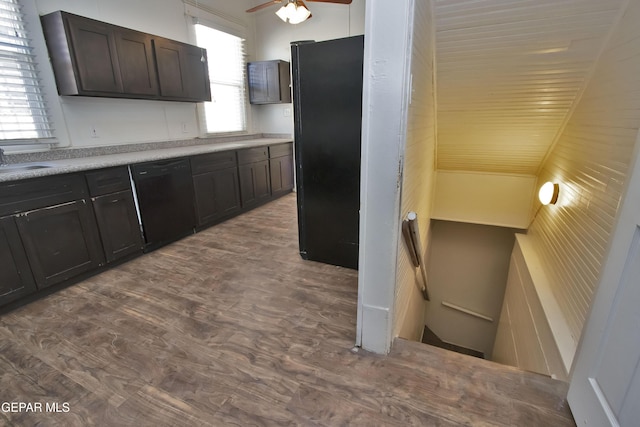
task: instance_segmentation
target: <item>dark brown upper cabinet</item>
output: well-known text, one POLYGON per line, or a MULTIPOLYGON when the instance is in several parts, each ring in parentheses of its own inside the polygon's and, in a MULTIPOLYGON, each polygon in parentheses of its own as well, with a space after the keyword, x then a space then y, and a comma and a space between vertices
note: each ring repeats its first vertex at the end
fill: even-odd
POLYGON ((291 103, 291 96, 289 62, 278 60, 264 61, 251 62, 247 64, 247 68, 249 92, 250 104, 266 104, 287 103, 291 103))
POLYGON ((41 17, 43 29, 60 96, 69 95, 188 101, 198 102, 211 100, 206 57, 201 48, 64 12, 59 11, 41 17), (176 46, 176 58, 168 59, 166 50, 153 50, 169 45, 176 46), (179 92, 166 88, 168 80, 180 87, 179 92))
POLYGON ((153 42, 155 51, 161 96, 168 98, 211 101, 206 50, 199 47, 167 39, 155 38, 153 42))

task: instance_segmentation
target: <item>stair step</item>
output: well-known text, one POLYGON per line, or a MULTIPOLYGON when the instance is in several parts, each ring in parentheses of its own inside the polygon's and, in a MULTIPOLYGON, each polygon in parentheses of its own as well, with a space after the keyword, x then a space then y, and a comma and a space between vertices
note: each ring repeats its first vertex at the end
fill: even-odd
POLYGON ((486 357, 482 352, 453 344, 445 342, 438 337, 431 329, 425 326, 423 336, 422 343, 441 348, 458 353, 467 355, 483 359, 486 357))

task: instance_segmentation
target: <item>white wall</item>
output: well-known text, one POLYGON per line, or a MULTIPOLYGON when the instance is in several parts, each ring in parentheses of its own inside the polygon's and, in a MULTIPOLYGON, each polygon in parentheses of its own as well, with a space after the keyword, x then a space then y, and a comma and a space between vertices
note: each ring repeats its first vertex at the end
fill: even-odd
MULTIPOLYGON (((60 97, 53 93, 53 101, 61 104, 63 116, 63 123, 55 123, 56 128, 65 127, 69 136, 60 141, 62 145, 78 147, 172 140, 193 138, 199 136, 196 108, 196 104, 192 103, 77 97, 60 97), (91 135, 91 128, 96 128, 98 137, 94 139, 91 135)), ((36 0, 36 6, 39 14, 46 14, 58 10, 62 10, 95 19, 181 41, 191 43, 189 27, 184 12, 185 8, 183 0, 36 0)), ((250 28, 252 24, 252 17, 244 12, 249 4, 248 0, 222 2, 211 0, 199 0, 200 5, 209 6, 222 15, 250 28)), ((250 52, 253 40, 248 39, 250 52)), ((50 68, 45 68, 44 72, 51 72, 50 68)))
POLYGON ((640 38, 640 2, 631 0, 623 18, 617 26, 602 55, 581 99, 556 145, 544 164, 538 182, 552 181, 560 183, 560 201, 554 206, 546 206, 541 210, 529 231, 535 250, 542 261, 556 297, 570 326, 575 340, 580 337, 601 270, 620 203, 630 161, 640 124, 640 53, 638 45, 640 38))
POLYGON ((428 264, 431 300, 426 304, 425 324, 443 341, 479 351, 490 357, 492 352, 509 270, 509 259, 514 245, 514 230, 509 228, 447 221, 433 220, 431 226, 432 230, 431 253, 428 264), (493 320, 483 319, 443 305, 445 302, 482 315, 493 320))
MULTIPOLYGON (((249 60, 270 60, 279 59, 291 62, 290 45, 291 41, 308 40, 320 41, 364 34, 365 0, 355 0, 349 5, 322 3, 306 3, 312 14, 312 18, 300 24, 292 25, 282 21, 274 14, 278 7, 273 6, 254 13, 255 25, 256 55, 249 60)), ((293 134, 293 114, 285 115, 285 109, 291 112, 292 104, 277 104, 273 105, 262 105, 252 106, 252 114, 254 118, 256 129, 265 133, 282 133, 293 134)), ((262 3, 261 0, 254 3, 262 3)))
POLYGON ((569 329, 561 310, 551 291, 550 284, 532 247, 530 239, 526 235, 518 234, 511 255, 507 285, 494 346, 492 360, 530 371, 550 375, 566 381, 576 348, 576 342, 571 338, 569 329))
MULTIPOLYGON (((412 85, 411 100, 408 111, 407 136, 403 157, 401 209, 400 214, 404 217, 410 210, 417 213, 422 242, 423 259, 427 259, 430 242, 430 221, 434 180, 435 145, 434 52, 433 21, 431 1, 417 1, 415 5, 415 11, 411 50, 411 61, 412 85)), ((420 342, 424 326, 425 302, 421 293, 422 279, 418 269, 414 268, 405 242, 400 234, 397 264, 394 317, 394 335, 420 342)))
MULTIPOLYGON (((200 135, 196 103, 79 97, 59 97, 53 89, 50 98, 61 106, 62 116, 54 125, 60 130, 60 145, 70 147, 100 146, 194 138, 200 135), (94 127, 98 137, 91 137, 94 127)), ((364 33, 364 18, 365 0, 354 0, 351 5, 328 4, 316 3, 308 5, 313 13, 313 18, 299 25, 284 24, 275 14, 276 6, 251 14, 244 11, 259 2, 251 0, 218 1, 214 0, 198 0, 200 7, 247 29, 247 60, 278 59, 290 60, 289 43, 294 40, 307 39, 323 40, 364 33)), ((181 0, 35 0, 37 10, 40 15, 60 10, 189 43, 194 43, 190 27, 190 20, 185 15, 185 3, 181 0)), ((293 134, 293 118, 284 116, 283 107, 291 108, 291 104, 249 107, 248 132, 256 132, 293 134)), ((44 67, 44 73, 52 73, 50 67, 44 67)), ((187 0, 192 6, 196 0, 187 0)))
POLYGON ((435 197, 432 218, 444 220, 527 229, 530 222, 531 211, 535 190, 536 177, 524 175, 514 175, 451 171, 437 171, 435 197))

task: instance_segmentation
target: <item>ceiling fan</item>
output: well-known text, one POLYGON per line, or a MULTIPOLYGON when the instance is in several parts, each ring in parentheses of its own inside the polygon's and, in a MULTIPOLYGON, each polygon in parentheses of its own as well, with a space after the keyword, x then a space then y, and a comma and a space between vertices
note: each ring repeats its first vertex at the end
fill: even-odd
MULTIPOLYGON (((254 12, 268 7, 273 5, 282 4, 282 5, 278 11, 276 11, 276 15, 285 22, 288 22, 292 24, 297 24, 302 22, 311 17, 311 13, 305 4, 303 0, 272 0, 267 2, 246 10, 246 12, 254 12)), ((353 0, 306 0, 310 2, 318 2, 342 4, 350 4, 353 0)))

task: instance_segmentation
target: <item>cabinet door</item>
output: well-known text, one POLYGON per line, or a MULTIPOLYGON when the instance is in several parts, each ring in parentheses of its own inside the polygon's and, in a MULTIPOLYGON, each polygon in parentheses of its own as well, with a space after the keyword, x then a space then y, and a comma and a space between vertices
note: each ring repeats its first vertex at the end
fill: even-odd
POLYGON ((156 59, 159 83, 160 94, 165 97, 184 97, 187 89, 184 87, 183 76, 186 72, 184 62, 180 59, 181 53, 180 45, 169 40, 157 39, 153 41, 156 59))
POLYGON ((284 61, 260 61, 248 63, 247 68, 249 87, 249 95, 250 103, 256 104, 286 103, 291 102, 290 88, 289 63, 284 61))
POLYGON ((266 61, 262 62, 248 63, 249 89, 250 103, 255 104, 261 104, 276 103, 280 102, 280 79, 278 61, 266 61))
POLYGON ((270 159, 270 168, 271 188, 273 196, 287 193, 292 190, 294 185, 293 176, 293 160, 292 156, 284 156, 281 157, 270 159))
POLYGON ((141 95, 158 95, 158 88, 152 49, 151 37, 144 33, 120 29, 115 32, 115 37, 123 89, 126 94, 141 95))
POLYGON ((198 226, 202 226, 224 217, 229 216, 240 210, 240 196, 238 172, 238 168, 234 167, 198 175, 193 177, 196 201, 197 215, 198 226))
POLYGON ((278 103, 280 100, 280 77, 278 63, 269 63, 265 68, 266 94, 266 102, 271 103, 278 103))
POLYGON ((266 77, 266 62, 254 62, 247 65, 248 70, 249 92, 250 103, 255 104, 265 103, 268 102, 268 87, 266 77))
POLYGON ((24 249, 12 216, 0 219, 0 306, 36 291, 36 287, 24 249))
POLYGON ((211 101, 206 54, 206 50, 193 46, 166 39, 157 38, 153 40, 156 59, 160 91, 161 96, 187 100, 211 101))
POLYGON ((80 92, 102 92, 121 93, 123 89, 119 68, 119 62, 117 57, 113 26, 108 24, 72 15, 66 15, 69 30, 71 38, 80 92))
POLYGON ((208 66, 206 49, 200 48, 196 46, 188 45, 183 45, 184 59, 187 65, 188 75, 187 73, 185 85, 187 99, 197 101, 211 101, 211 90, 208 71, 208 66))
POLYGON ((142 241, 141 232, 138 222, 132 193, 131 189, 111 194, 97 197, 92 199, 98 227, 107 263, 137 252, 142 252, 143 245, 142 241))
POLYGON ((24 213, 17 216, 16 221, 35 280, 38 288, 47 287, 61 282, 84 272, 97 268, 103 261, 96 224, 90 207, 84 199, 24 213))
POLYGON ((271 194, 269 168, 269 163, 267 159, 256 163, 246 164, 239 166, 239 174, 242 206, 245 207, 256 205, 270 198, 271 194))

